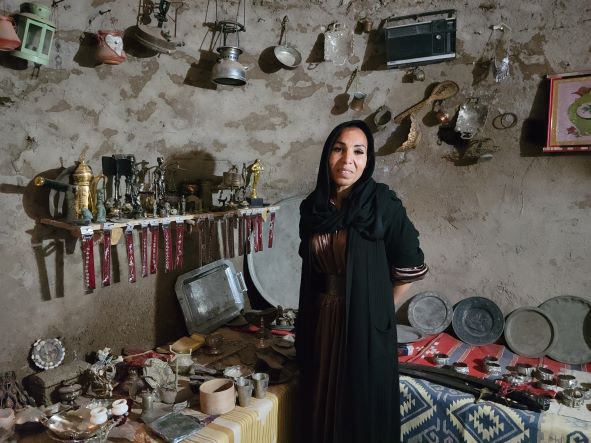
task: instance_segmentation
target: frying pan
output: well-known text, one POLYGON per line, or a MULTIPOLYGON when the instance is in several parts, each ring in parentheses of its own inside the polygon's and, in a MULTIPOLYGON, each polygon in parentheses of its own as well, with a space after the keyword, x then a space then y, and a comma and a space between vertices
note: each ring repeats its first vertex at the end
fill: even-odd
POLYGON ((287 16, 285 16, 282 21, 282 35, 284 38, 284 43, 282 43, 283 38, 280 38, 280 45, 274 47, 274 53, 275 56, 282 66, 289 69, 292 69, 298 66, 302 62, 302 57, 299 51, 298 51, 292 46, 287 43, 287 24, 289 20, 287 16))

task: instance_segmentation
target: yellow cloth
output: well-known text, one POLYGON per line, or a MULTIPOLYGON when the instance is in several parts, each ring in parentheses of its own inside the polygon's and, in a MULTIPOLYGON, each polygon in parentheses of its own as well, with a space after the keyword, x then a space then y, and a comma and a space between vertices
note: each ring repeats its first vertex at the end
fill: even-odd
POLYGON ((190 443, 288 443, 292 440, 293 400, 294 385, 278 385, 270 387, 265 399, 257 399, 253 397, 248 407, 237 406, 231 411, 218 417, 194 435, 184 441, 190 443))

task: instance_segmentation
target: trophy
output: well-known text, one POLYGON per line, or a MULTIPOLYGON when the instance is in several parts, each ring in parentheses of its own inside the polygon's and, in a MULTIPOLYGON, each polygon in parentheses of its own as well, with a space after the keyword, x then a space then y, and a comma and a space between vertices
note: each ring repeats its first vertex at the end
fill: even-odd
POLYGON ((247 181, 250 186, 251 190, 248 198, 246 199, 251 207, 264 207, 263 198, 259 197, 257 193, 257 188, 261 173, 265 170, 264 169, 258 158, 252 164, 247 167, 247 174, 248 179, 247 181))

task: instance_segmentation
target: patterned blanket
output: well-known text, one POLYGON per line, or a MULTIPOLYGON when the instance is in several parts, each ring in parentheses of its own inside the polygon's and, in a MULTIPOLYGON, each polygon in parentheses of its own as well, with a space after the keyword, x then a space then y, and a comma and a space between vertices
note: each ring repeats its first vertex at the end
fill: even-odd
POLYGON ((475 403, 474 396, 423 380, 401 376, 400 381, 402 425, 403 442, 443 442, 447 443, 460 442, 528 443, 533 442, 555 443, 562 442, 582 443, 591 441, 591 422, 547 413, 538 413, 513 409, 499 404, 486 401, 475 403))

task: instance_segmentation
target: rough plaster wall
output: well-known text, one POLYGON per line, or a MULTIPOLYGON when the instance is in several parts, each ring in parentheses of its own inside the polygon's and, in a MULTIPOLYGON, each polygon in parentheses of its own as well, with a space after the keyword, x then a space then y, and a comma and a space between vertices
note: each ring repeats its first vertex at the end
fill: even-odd
MULTIPOLYGON (((3 210, 0 215, 2 294, 0 368, 27 372, 29 345, 39 337, 63 336, 68 350, 80 354, 108 345, 116 349, 127 343, 154 344, 184 334, 184 324, 173 291, 176 274, 154 276, 127 284, 123 246, 117 248, 120 282, 86 295, 82 289, 79 244, 63 233, 35 224, 35 219, 44 215, 40 193, 30 185, 36 174, 54 175, 60 165, 69 166, 83 153, 97 172, 102 154, 131 153, 154 164, 157 156, 180 160, 192 177, 219 175, 231 165, 260 158, 265 166, 260 193, 272 202, 312 188, 323 141, 333 125, 348 118, 368 118, 384 103, 396 113, 424 97, 428 85, 449 78, 460 84, 461 93, 444 105, 451 110, 469 96, 480 96, 489 103, 492 115, 506 111, 515 112, 520 122, 506 132, 493 129, 489 122, 482 134, 500 148, 491 162, 462 167, 444 159, 454 148, 437 144, 437 127, 422 126, 423 138, 417 149, 406 153, 395 152, 404 131, 393 124, 375 136, 380 155, 375 176, 398 191, 421 234, 422 244, 432 273, 412 290, 439 290, 455 302, 466 296, 481 295, 495 300, 506 314, 520 306, 535 305, 558 294, 573 294, 590 298, 591 194, 587 185, 591 175, 591 156, 540 156, 544 135, 545 98, 540 89, 544 74, 591 67, 588 31, 591 7, 585 0, 524 2, 392 1, 248 1, 246 30, 240 40, 245 52, 239 60, 248 66, 248 83, 244 88, 211 87, 208 75, 215 58, 209 51, 211 37, 205 26, 207 1, 191 2, 180 16, 179 36, 186 45, 170 56, 140 58, 131 56, 122 66, 90 66, 79 41, 83 31, 97 31, 101 18, 88 27, 88 18, 109 7, 122 29, 134 24, 137 1, 66 0, 57 7, 58 33, 51 64, 42 68, 38 79, 31 78, 31 70, 6 55, 0 56, 1 135, 0 180, 3 210), (343 67, 324 62, 311 70, 307 62, 317 60, 319 28, 337 20, 350 26, 367 11, 376 23, 392 14, 400 15, 444 8, 458 8, 458 59, 425 67, 426 82, 402 83, 403 72, 385 70, 381 50, 364 35, 354 35, 354 55, 343 67), (483 56, 490 33, 489 25, 503 22, 511 27, 511 78, 495 85, 491 74, 474 86, 474 62, 483 56), (289 14, 289 39, 303 53, 304 63, 293 71, 272 69, 264 57, 278 41, 281 18, 289 14), (368 93, 365 110, 358 114, 339 108, 350 73, 362 63, 359 88, 368 93)), ((237 2, 219 0, 221 7, 233 12, 237 2)), ((18 1, 4 0, 3 7, 15 13, 18 1)))

